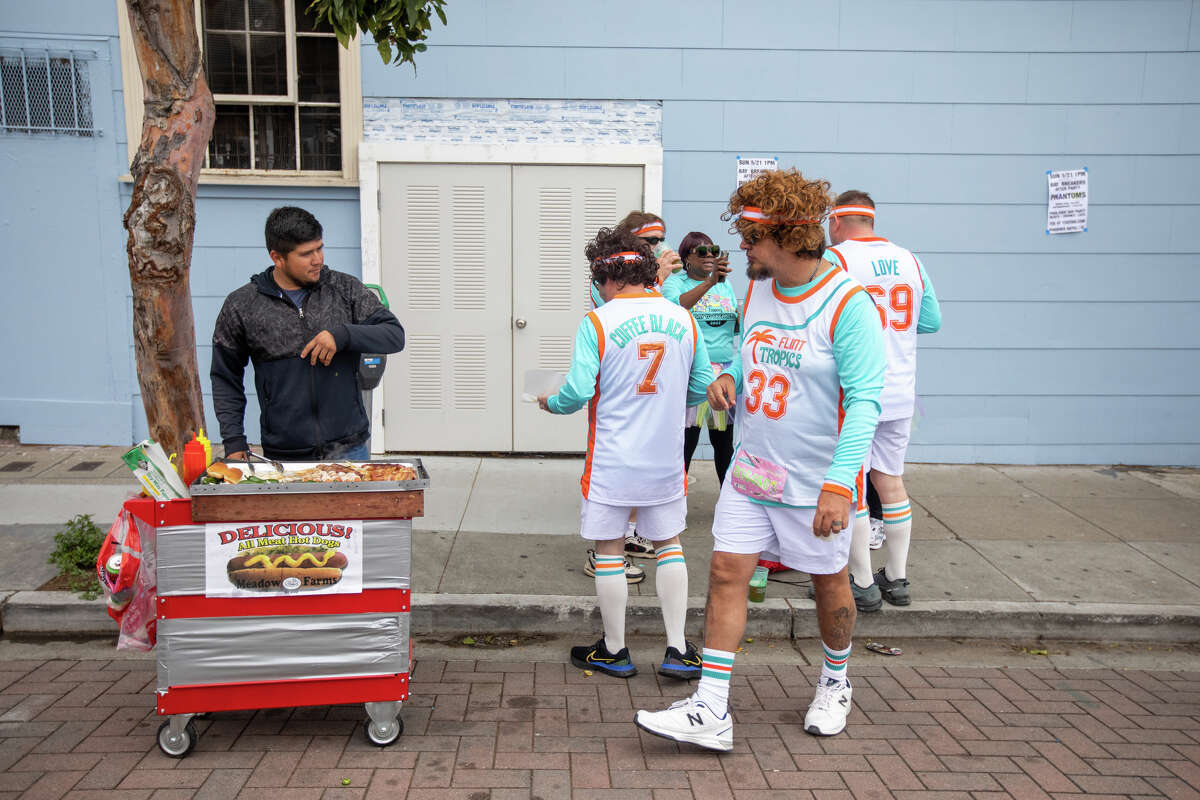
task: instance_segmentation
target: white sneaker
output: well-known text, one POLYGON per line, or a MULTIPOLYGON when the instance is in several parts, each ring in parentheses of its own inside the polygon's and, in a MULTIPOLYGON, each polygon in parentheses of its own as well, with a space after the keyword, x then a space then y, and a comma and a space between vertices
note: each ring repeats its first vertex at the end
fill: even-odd
POLYGON ((846 719, 851 709, 851 687, 848 680, 844 682, 828 679, 824 683, 818 682, 815 696, 807 711, 804 725, 807 732, 814 735, 831 736, 838 734, 845 728, 846 719))
POLYGON ((624 553, 626 557, 641 558, 656 558, 656 547, 655 543, 635 533, 627 533, 624 543, 624 553))
POLYGON ((874 550, 880 549, 886 538, 886 534, 884 531, 884 524, 882 520, 874 518, 870 518, 870 530, 869 549, 874 550))
POLYGON ((635 716, 635 724, 649 733, 675 741, 694 744, 711 750, 726 751, 732 750, 732 720, 728 710, 724 716, 719 717, 703 702, 693 696, 673 703, 668 709, 658 712, 639 710, 635 716))

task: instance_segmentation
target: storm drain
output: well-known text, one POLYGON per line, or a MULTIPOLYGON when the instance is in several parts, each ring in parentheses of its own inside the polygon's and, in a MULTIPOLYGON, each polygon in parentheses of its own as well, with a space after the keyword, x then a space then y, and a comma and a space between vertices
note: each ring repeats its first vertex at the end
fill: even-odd
POLYGON ((105 463, 101 461, 83 461, 72 466, 68 471, 73 472, 91 472, 102 466, 105 463))
POLYGON ((28 469, 34 465, 35 461, 12 461, 0 467, 0 471, 5 473, 18 472, 28 469))

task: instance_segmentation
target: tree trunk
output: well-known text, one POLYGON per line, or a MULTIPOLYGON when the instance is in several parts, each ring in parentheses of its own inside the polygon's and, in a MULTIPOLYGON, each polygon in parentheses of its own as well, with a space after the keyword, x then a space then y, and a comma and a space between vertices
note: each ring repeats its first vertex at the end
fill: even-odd
POLYGON ((138 378, 150 434, 169 453, 179 453, 181 463, 184 441, 205 423, 198 369, 189 281, 189 269, 193 240, 197 183, 216 113, 203 71, 192 0, 126 0, 132 32, 145 89, 145 116, 139 150, 130 168, 134 182, 131 203, 124 217, 133 301, 133 327, 138 378))

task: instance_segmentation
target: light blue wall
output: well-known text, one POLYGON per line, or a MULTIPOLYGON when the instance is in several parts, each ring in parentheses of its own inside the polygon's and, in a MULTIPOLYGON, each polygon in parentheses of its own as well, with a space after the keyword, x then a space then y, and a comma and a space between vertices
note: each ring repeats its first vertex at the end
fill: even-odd
POLYGON ((1200 0, 992 1, 960 0, 853 0, 754 4, 720 0, 648 4, 626 0, 604 3, 602 15, 586 0, 456 0, 446 29, 437 31, 417 70, 389 68, 364 50, 364 95, 382 97, 623 98, 663 100, 664 214, 672 240, 695 228, 736 248, 718 217, 733 186, 735 156, 779 156, 780 162, 829 179, 836 190, 867 189, 879 204, 878 232, 921 253, 943 303, 944 332, 922 338, 919 372, 920 405, 909 454, 912 461, 1200 464, 1200 293, 1196 239, 1200 216, 1200 0), (1087 234, 1046 236, 1046 170, 1089 167, 1091 203, 1087 234))
MULTIPOLYGON (((6 291, 0 295, 0 334, 7 345, 0 352, 0 425, 17 425, 25 443, 127 444, 148 434, 134 363, 130 289, 122 217, 130 199, 131 185, 119 180, 128 170, 116 3, 85 0, 30 3, 23 0, 0 0, 0 46, 95 51, 91 67, 93 114, 100 134, 93 138, 0 134, 0 235, 7 246, 6 291)), ((208 377, 213 323, 224 297, 268 264, 261 229, 271 208, 298 203, 310 209, 325 226, 328 264, 361 276, 357 188, 322 189, 267 186, 202 186, 198 192, 196 234, 191 277, 198 357, 209 431, 217 438, 208 377)), ((258 440, 258 414, 250 371, 247 433, 258 440)))
MULTIPOLYGON (((921 253, 943 302, 945 332, 921 340, 920 408, 909 458, 916 461, 1199 464, 1200 290, 1195 232, 1200 226, 1200 0, 797 0, 774 4, 710 0, 594 3, 583 0, 453 0, 448 28, 436 30, 414 76, 411 68, 384 67, 371 47, 363 48, 364 96, 663 100, 664 212, 673 239, 694 228, 734 246, 718 217, 733 184, 734 156, 771 156, 832 181, 836 190, 867 188, 879 202, 879 232, 921 253), (1045 170, 1089 167, 1092 203, 1087 234, 1045 236, 1045 170)), ((7 346, 0 358, 0 425, 20 425, 24 441, 126 443, 146 431, 133 367, 128 279, 120 221, 130 190, 117 179, 127 170, 115 3, 86 0, 0 0, 0 39, 5 46, 93 48, 93 106, 100 137, 85 139, 0 135, 0 227, 9 255, 0 329, 7 346)), ((269 209, 286 202, 307 205, 325 223, 330 265, 360 274, 358 190, 206 185, 200 189, 192 280, 202 381, 207 391, 208 343, 220 300, 265 263, 260 228, 269 209)), ((247 428, 256 436, 254 407, 247 428)))
POLYGON ((4 292, 0 294, 0 397, 0 425, 19 425, 24 442, 127 443, 131 436, 130 385, 136 380, 124 355, 130 332, 127 307, 128 273, 122 260, 124 243, 116 179, 124 153, 120 60, 114 3, 76 2, 34 3, 6 0, 0 3, 0 47, 87 51, 95 54, 88 63, 94 123, 100 133, 92 138, 0 133, 0 235, 5 245, 4 292))

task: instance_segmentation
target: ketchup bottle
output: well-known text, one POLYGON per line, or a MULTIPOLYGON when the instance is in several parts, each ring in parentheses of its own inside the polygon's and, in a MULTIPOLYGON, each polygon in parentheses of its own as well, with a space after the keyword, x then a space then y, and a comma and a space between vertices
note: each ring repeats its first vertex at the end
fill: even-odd
POLYGON ((191 485, 200 475, 204 474, 208 466, 204 447, 202 442, 193 434, 192 438, 184 445, 183 476, 185 485, 191 485))

